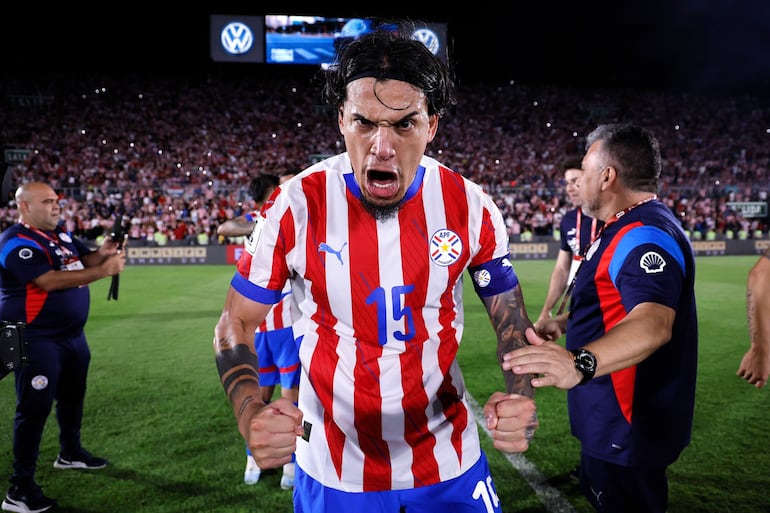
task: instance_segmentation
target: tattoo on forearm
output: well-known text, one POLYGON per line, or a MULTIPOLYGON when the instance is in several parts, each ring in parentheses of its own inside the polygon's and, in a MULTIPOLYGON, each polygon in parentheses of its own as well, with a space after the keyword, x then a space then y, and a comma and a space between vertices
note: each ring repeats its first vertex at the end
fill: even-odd
POLYGON ((249 347, 244 344, 235 344, 234 346, 224 349, 220 349, 216 354, 216 362, 222 385, 231 403, 235 406, 236 392, 239 384, 252 383, 259 385, 258 372, 258 359, 255 353, 251 351, 249 347))
MULTIPOLYGON (((497 336, 497 354, 498 362, 502 362, 503 354, 527 345, 525 330, 532 325, 527 315, 520 287, 518 286, 508 292, 487 298, 482 298, 489 314, 490 320, 497 336)), ((518 375, 510 371, 504 371, 503 375, 508 393, 515 393, 534 398, 534 390, 530 383, 531 375, 518 375)))
POLYGON ((250 403, 254 401, 255 397, 253 396, 247 396, 242 402, 238 411, 237 418, 238 420, 241 416, 246 408, 250 403))

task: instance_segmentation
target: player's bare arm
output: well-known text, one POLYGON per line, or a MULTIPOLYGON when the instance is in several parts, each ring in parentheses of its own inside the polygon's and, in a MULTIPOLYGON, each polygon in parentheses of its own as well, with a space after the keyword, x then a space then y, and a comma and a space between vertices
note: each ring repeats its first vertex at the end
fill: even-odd
MULTIPOLYGON (((528 344, 525 334, 526 329, 533 326, 527 314, 520 286, 518 285, 511 290, 494 296, 482 298, 498 340, 497 349, 498 361, 503 362, 503 355, 528 344)), ((530 376, 522 375, 517 375, 509 371, 503 371, 507 392, 523 395, 530 398, 534 398, 534 389, 530 383, 530 376)))
POLYGON ((767 285, 770 281, 770 248, 768 248, 750 270, 747 278, 746 307, 750 341, 750 346, 741 359, 737 374, 758 389, 765 386, 770 375, 770 295, 767 291, 767 285))
POLYGON ((560 250, 550 278, 549 286, 544 305, 540 314, 535 322, 536 330, 539 330, 544 322, 551 317, 552 311, 557 305, 562 295, 567 287, 567 281, 572 260, 572 255, 569 251, 560 250))
POLYGON ((254 228, 254 221, 247 220, 245 216, 240 216, 226 221, 217 227, 217 234, 223 236, 230 237, 245 236, 250 234, 254 228))
POLYGON ((244 434, 242 419, 247 419, 252 415, 244 415, 247 411, 251 413, 265 405, 260 398, 260 390, 258 374, 258 359, 253 344, 254 331, 269 309, 269 305, 262 305, 247 300, 230 286, 222 313, 215 327, 214 345, 216 362, 222 385, 233 408, 241 433, 244 434), (247 301, 253 305, 255 318, 244 317, 245 310, 243 303, 247 301))
MULTIPOLYGON (((534 389, 530 383, 530 376, 517 375, 501 368, 505 382, 507 394, 500 392, 494 392, 483 408, 488 428, 495 448, 506 453, 518 453, 526 451, 539 424, 534 399, 534 389)), ((532 324, 527 315, 520 286, 518 285, 509 291, 490 297, 482 297, 483 301, 498 339, 497 354, 498 361, 502 361, 503 355, 528 344, 524 332, 532 324)))
POLYGON ((221 316, 215 327, 214 341, 215 357, 222 385, 232 406, 239 431, 249 447, 255 460, 261 468, 273 468, 289 462, 296 447, 296 436, 302 434, 301 422, 303 414, 289 401, 282 398, 267 405, 262 401, 258 373, 258 359, 253 343, 254 332, 268 313, 270 306, 249 300, 230 287, 221 316))

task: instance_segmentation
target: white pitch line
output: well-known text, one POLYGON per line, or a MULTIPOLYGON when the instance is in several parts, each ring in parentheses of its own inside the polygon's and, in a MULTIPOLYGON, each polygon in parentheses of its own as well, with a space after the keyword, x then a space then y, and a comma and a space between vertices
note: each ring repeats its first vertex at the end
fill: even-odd
MULTIPOLYGON (((563 497, 559 491, 546 483, 546 479, 528 459, 521 454, 503 454, 506 458, 525 480, 540 499, 549 513, 576 513, 575 508, 563 497)), ((491 438, 491 434, 487 428, 483 410, 472 396, 466 391, 466 396, 476 417, 477 423, 486 434, 491 438)))

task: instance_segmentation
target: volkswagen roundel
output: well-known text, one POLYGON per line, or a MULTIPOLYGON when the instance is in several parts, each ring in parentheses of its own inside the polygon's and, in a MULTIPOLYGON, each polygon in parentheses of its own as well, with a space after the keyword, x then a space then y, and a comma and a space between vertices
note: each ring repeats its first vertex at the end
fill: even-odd
POLYGON ((236 21, 228 24, 222 29, 220 38, 223 49, 230 54, 243 54, 247 52, 252 48, 254 41, 254 36, 252 30, 246 25, 240 22, 236 21))

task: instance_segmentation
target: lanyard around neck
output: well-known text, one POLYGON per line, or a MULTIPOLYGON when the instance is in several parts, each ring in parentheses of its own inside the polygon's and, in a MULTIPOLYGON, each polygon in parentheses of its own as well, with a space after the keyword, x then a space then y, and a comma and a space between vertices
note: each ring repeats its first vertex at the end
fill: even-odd
POLYGON ((586 246, 585 251, 580 254, 581 258, 577 268, 562 298, 557 312, 557 316, 563 313, 574 289, 578 273, 583 263, 585 256, 593 245, 600 239, 606 228, 616 222, 635 208, 652 200, 657 199, 657 195, 653 195, 645 198, 618 212, 602 225, 598 232, 592 238, 591 242, 586 246))
POLYGON ((596 218, 592 218, 591 229, 591 235, 589 244, 585 249, 581 248, 582 214, 582 207, 578 207, 576 214, 576 232, 575 241, 576 239, 577 253, 573 254, 573 259, 578 260, 582 260, 584 253, 597 237, 596 228, 597 230, 598 221, 596 218))
MULTIPOLYGON (((26 223, 21 223, 25 228, 37 234, 42 237, 48 241, 50 246, 58 248, 59 252, 66 258, 70 257, 74 254, 65 246, 64 246, 58 238, 58 236, 54 237, 43 231, 26 223)), ((54 235, 58 235, 57 234, 56 230, 53 230, 54 235)))

